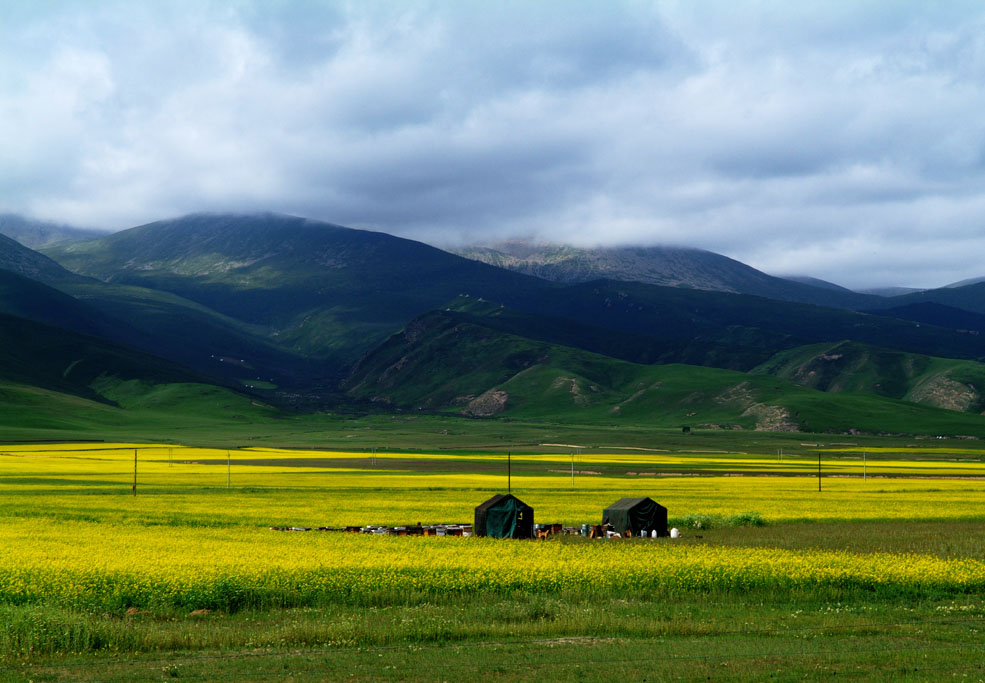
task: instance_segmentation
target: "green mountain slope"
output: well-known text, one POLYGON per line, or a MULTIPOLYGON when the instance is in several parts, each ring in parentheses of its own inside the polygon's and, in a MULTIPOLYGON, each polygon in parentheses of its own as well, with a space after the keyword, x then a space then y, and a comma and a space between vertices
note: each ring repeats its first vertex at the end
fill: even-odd
POLYGON ((244 386, 277 386, 334 387, 344 374, 344 369, 299 356, 279 347, 268 339, 263 330, 257 330, 180 297, 144 288, 118 286, 85 279, 63 283, 60 290, 5 270, 0 270, 0 312, 96 337, 178 363, 216 381, 244 386))
POLYGON ((269 215, 196 215, 134 228, 92 241, 53 247, 45 251, 69 269, 107 282, 140 286, 169 292, 246 323, 267 327, 280 345, 317 356, 332 355, 352 363, 369 347, 386 338, 412 317, 464 293, 475 292, 491 298, 546 289, 548 283, 464 259, 414 241, 294 217, 269 215))
POLYGON ((802 387, 776 377, 683 365, 640 365, 513 335, 443 312, 434 312, 416 319, 401 333, 392 337, 362 360, 346 384, 353 397, 406 409, 448 411, 481 417, 499 416, 572 423, 639 424, 778 430, 985 434, 985 419, 872 395, 826 393, 802 387))
POLYGON ((176 364, 91 336, 0 313, 0 439, 32 438, 34 430, 53 431, 68 430, 75 434, 92 432, 99 438, 125 425, 144 424, 146 434, 172 432, 190 424, 220 423, 245 416, 262 417, 271 415, 274 411, 255 398, 213 383, 210 379, 176 364))
POLYGON ((61 291, 37 281, 8 270, 0 269, 0 312, 92 335, 109 335, 118 327, 115 322, 106 318, 95 309, 61 291))
POLYGON ((985 435, 985 418, 866 394, 831 394, 800 387, 775 378, 710 368, 671 365, 638 367, 636 374, 614 369, 600 375, 592 365, 588 370, 538 366, 495 388, 513 398, 516 407, 503 414, 516 417, 618 424, 686 425, 701 428, 754 429, 764 431, 790 431, 852 433, 952 434, 985 435), (604 384, 608 377, 633 377, 624 383, 604 384))
POLYGON ((0 269, 7 270, 32 279, 52 284, 56 284, 84 279, 70 272, 48 257, 24 246, 7 236, 0 234, 0 269))
POLYGON ((752 372, 778 376, 798 384, 823 391, 869 393, 957 411, 980 413, 985 409, 985 364, 969 361, 947 359, 890 350, 852 342, 839 342, 832 344, 816 344, 782 352, 752 372))
MULTIPOLYGON (((485 313, 487 326, 528 339, 585 349, 626 360, 653 363, 686 362, 747 371, 779 351, 807 344, 847 339, 922 354, 970 359, 985 358, 985 340, 967 330, 950 329, 882 316, 747 295, 607 280, 561 285, 464 259, 410 240, 287 216, 196 215, 147 225, 90 241, 52 247, 46 251, 74 270, 101 280, 62 287, 103 312, 136 327, 144 338, 130 337, 121 341, 179 361, 203 372, 220 372, 216 362, 234 361, 223 377, 272 383, 324 403, 331 400, 333 383, 358 359, 425 311, 460 304, 463 294, 507 307, 509 314, 485 313)), ((443 360, 454 365, 454 355, 443 360)))
POLYGON ((528 313, 471 297, 459 297, 445 308, 446 314, 459 313, 463 320, 474 320, 479 324, 504 332, 557 345, 573 347, 627 361, 646 364, 680 363, 742 370, 747 369, 769 358, 772 353, 760 346, 748 347, 680 338, 667 338, 621 330, 614 330, 568 319, 539 314, 528 313))
POLYGON ((91 336, 13 316, 0 314, 0 379, 71 394, 95 400, 104 400, 104 394, 117 382, 137 380, 147 385, 182 383, 209 383, 208 379, 176 364, 91 336))
POLYGON ((246 396, 207 384, 192 383, 149 385, 136 381, 117 382, 110 386, 111 379, 101 389, 116 404, 0 379, 0 442, 7 443, 26 440, 69 438, 75 440, 82 438, 129 441, 136 437, 141 440, 188 442, 189 434, 225 434, 232 430, 242 431, 244 421, 260 421, 275 415, 271 409, 246 396))
POLYGON ((245 386, 277 386, 291 393, 299 388, 309 391, 332 390, 346 371, 343 365, 324 362, 298 354, 280 346, 271 337, 267 328, 247 324, 170 293, 141 287, 94 282, 64 287, 93 309, 114 320, 127 321, 126 328, 108 336, 128 345, 182 364, 206 375, 245 386))

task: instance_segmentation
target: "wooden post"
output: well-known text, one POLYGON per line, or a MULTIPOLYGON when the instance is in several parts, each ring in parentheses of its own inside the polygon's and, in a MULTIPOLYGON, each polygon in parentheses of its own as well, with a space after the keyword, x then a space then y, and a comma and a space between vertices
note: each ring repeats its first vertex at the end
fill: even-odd
POLYGON ((132 494, 135 498, 137 491, 137 458, 138 450, 134 448, 134 475, 132 487, 132 494))

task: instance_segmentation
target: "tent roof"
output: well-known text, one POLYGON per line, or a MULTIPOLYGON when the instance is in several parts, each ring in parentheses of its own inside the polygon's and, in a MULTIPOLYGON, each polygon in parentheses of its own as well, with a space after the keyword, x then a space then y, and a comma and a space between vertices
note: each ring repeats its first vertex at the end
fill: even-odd
POLYGON ((491 498, 476 507, 476 510, 487 510, 496 506, 507 499, 514 499, 520 506, 529 507, 528 505, 511 494, 496 494, 491 498))
POLYGON ((623 498, 610 505, 605 508, 607 510, 626 510, 631 509, 642 503, 649 502, 658 505, 657 503, 648 497, 644 497, 640 498, 623 498))

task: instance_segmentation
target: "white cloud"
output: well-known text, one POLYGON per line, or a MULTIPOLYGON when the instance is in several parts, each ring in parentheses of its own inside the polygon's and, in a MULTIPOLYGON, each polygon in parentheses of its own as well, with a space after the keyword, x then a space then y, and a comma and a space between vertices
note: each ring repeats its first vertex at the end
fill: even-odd
POLYGON ((197 210, 280 210, 447 244, 521 235, 583 243, 674 243, 709 248, 773 272, 800 272, 852 285, 896 284, 933 285, 981 274, 985 237, 979 235, 985 189, 985 11, 976 3, 874 3, 578 2, 333 3, 189 2, 16 4, 0 11, 0 209, 114 229, 197 210))

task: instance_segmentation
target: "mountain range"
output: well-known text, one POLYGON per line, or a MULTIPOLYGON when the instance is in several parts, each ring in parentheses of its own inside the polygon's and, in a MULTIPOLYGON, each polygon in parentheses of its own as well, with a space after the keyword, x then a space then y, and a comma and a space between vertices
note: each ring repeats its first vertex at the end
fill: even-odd
POLYGON ((454 250, 457 254, 492 265, 562 283, 581 283, 601 279, 635 282, 664 286, 756 295, 778 300, 857 309, 877 307, 880 303, 877 297, 857 293, 834 284, 811 278, 791 279, 773 277, 728 257, 699 249, 659 246, 638 247, 586 248, 512 241, 485 247, 474 247, 454 250))
POLYGON ((916 431, 984 434, 985 282, 889 297, 861 294, 822 281, 776 278, 712 252, 673 248, 579 249, 512 244, 450 252, 390 235, 278 214, 196 214, 106 234, 64 232, 37 250, 0 235, 0 382, 52 391, 125 408, 169 386, 206 387, 221 405, 271 405, 281 412, 334 409, 438 412, 476 418, 507 417, 542 420, 824 431, 916 431))

